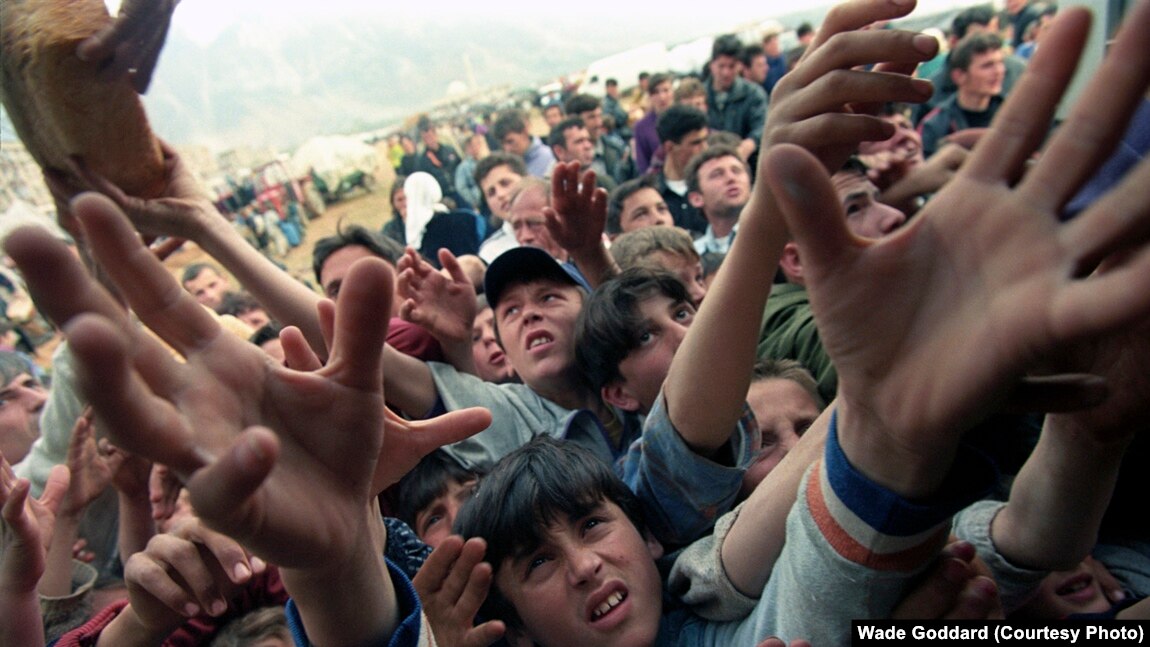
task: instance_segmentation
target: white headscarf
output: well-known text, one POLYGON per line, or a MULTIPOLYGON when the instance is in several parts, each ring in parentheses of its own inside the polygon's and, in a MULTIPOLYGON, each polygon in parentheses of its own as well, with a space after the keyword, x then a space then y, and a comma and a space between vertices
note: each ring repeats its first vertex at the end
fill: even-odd
POLYGON ((423 234, 428 223, 436 213, 447 213, 447 208, 440 202, 443 196, 441 188, 433 176, 425 172, 416 172, 407 177, 404 183, 404 191, 407 202, 407 214, 405 220, 405 233, 407 245, 417 250, 421 247, 423 234))

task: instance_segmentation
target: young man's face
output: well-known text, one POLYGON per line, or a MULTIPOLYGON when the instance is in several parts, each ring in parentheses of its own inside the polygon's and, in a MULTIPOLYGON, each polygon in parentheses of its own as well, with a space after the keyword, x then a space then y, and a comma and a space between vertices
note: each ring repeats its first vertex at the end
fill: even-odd
POLYGON ((662 612, 661 581, 654 562, 662 553, 661 546, 654 539, 646 540, 619 506, 611 502, 603 502, 585 518, 560 520, 548 529, 544 543, 535 551, 518 559, 507 559, 497 566, 495 584, 523 621, 522 630, 527 637, 552 647, 619 646, 651 645, 656 638, 662 612))
POLYGON ((974 54, 966 71, 956 70, 954 74, 956 85, 965 93, 988 97, 1001 94, 1005 71, 1002 49, 974 54))
POLYGON ((40 437, 39 419, 49 393, 37 379, 26 373, 22 373, 0 387, 0 451, 10 464, 15 464, 24 459, 36 439, 40 437))
POLYGON ((204 268, 197 276, 185 282, 183 287, 192 294, 199 303, 213 309, 219 305, 223 296, 228 290, 228 282, 214 270, 210 268, 204 268))
POLYGON ((577 161, 583 169, 589 168, 594 161, 594 143, 586 127, 572 127, 564 130, 565 147, 565 159, 560 160, 566 162, 577 161))
POLYGON ((897 209, 877 201, 878 189, 864 174, 854 171, 842 171, 832 176, 832 183, 839 197, 847 217, 847 226, 855 235, 867 238, 879 238, 902 226, 906 220, 905 214, 897 209))
POLYGON ((507 220, 509 216, 509 209, 510 199, 523 176, 514 171, 509 165, 503 164, 492 168, 479 182, 480 188, 493 215, 503 220, 507 220))
POLYGON ((708 288, 703 276, 703 270, 701 262, 697 256, 688 256, 678 253, 674 253, 667 251, 658 251, 651 257, 658 265, 677 276, 686 288, 694 306, 698 308, 706 294, 708 288))
POLYGON ((424 144, 427 148, 434 150, 438 148, 439 144, 438 132, 433 128, 421 132, 421 137, 424 144))
POLYGON ((631 351, 618 366, 622 381, 618 386, 618 403, 614 397, 608 400, 626 410, 646 413, 653 406, 668 372, 672 360, 695 316, 694 307, 687 303, 674 301, 665 295, 659 294, 645 299, 639 303, 642 321, 639 347, 631 351))
POLYGON ((729 90, 733 84, 738 73, 739 65, 739 61, 735 57, 727 55, 722 55, 713 59, 710 64, 710 69, 712 76, 712 83, 715 90, 724 92, 729 90))
POLYGON ((777 465, 819 415, 820 409, 809 393, 793 380, 780 378, 774 378, 753 382, 748 390, 747 401, 755 416, 761 436, 761 444, 744 476, 742 490, 745 495, 750 493, 777 465))
POLYGON ((562 383, 575 371, 573 341, 574 325, 582 306, 583 296, 578 287, 543 279, 513 286, 505 290, 495 308, 501 342, 508 360, 524 383, 533 388, 544 388, 550 383, 562 383))
POLYGON ((495 383, 503 383, 512 380, 515 374, 495 336, 494 329, 494 311, 488 306, 479 312, 474 321, 472 331, 472 352, 478 375, 483 380, 495 383))
POLYGON ((652 88, 650 94, 651 108, 659 115, 673 104, 673 89, 670 81, 665 81, 652 88))
POLYGON ((543 191, 532 187, 521 192, 511 205, 508 221, 512 226, 516 240, 520 245, 540 248, 556 258, 565 257, 565 252, 552 238, 546 226, 546 219, 543 212, 548 203, 547 198, 543 191))
POLYGON ((602 133, 603 129, 603 119, 601 106, 594 109, 580 113, 579 116, 583 121, 592 142, 596 142, 602 133))
POLYGON ((768 69, 766 54, 751 58, 751 65, 744 70, 744 77, 753 83, 760 85, 766 80, 768 69))
POLYGON ((524 157, 531 144, 532 140, 530 135, 526 130, 522 132, 510 132, 505 135, 501 143, 504 152, 524 157))
POLYGON ((699 182, 699 192, 689 194, 689 199, 693 205, 700 209, 709 217, 715 214, 724 214, 739 210, 747 203, 750 193, 750 179, 744 162, 736 156, 726 155, 706 162, 698 168, 699 182))
POLYGON ((623 233, 626 233, 650 226, 673 226, 673 218, 662 196, 653 188, 645 187, 636 191, 624 199, 620 216, 620 227, 623 233))
MULTIPOLYGON (((340 290, 344 279, 354 264, 362 258, 376 257, 369 249, 361 245, 347 245, 329 255, 322 265, 320 273, 320 283, 326 297, 334 301, 338 301, 340 290)), ((393 311, 390 316, 398 316, 398 310, 401 303, 397 298, 393 304, 393 311)))
POLYGON ((709 130, 705 127, 689 133, 682 137, 679 142, 669 141, 664 143, 667 153, 667 161, 679 169, 684 169, 692 157, 706 149, 709 130))
POLYGON ((549 129, 555 127, 559 122, 563 120, 563 111, 557 106, 548 106, 543 112, 544 119, 549 129))
POLYGON ((473 496, 478 479, 470 479, 464 482, 449 480, 444 493, 433 500, 416 514, 414 530, 419 538, 434 549, 446 538, 450 536, 454 520, 462 506, 473 496))

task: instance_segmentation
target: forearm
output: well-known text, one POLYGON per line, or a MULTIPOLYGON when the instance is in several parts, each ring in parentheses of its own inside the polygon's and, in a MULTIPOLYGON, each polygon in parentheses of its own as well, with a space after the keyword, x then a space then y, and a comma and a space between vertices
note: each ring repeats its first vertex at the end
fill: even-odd
POLYGON ((26 645, 32 647, 44 646, 44 629, 38 597, 34 590, 25 592, 21 594, 9 591, 4 587, 0 587, 0 645, 26 645))
POLYGON ((319 645, 352 645, 385 644, 400 621, 396 593, 383 556, 383 546, 379 537, 386 537, 378 512, 370 512, 372 527, 360 533, 361 540, 347 552, 347 557, 337 563, 314 569, 281 569, 283 581, 297 608, 311 643, 319 645))
POLYGON ((183 622, 173 615, 174 620, 170 626, 162 627, 148 626, 137 614, 129 603, 120 612, 99 634, 95 647, 148 647, 160 644, 168 636, 183 622))
POLYGON ((316 312, 316 306, 319 296, 282 270, 245 241, 228 222, 222 219, 213 219, 199 227, 194 240, 199 245, 230 272, 268 311, 280 323, 299 327, 312 347, 322 356, 327 356, 316 312))
POLYGON ((786 517, 795 503, 798 486, 807 468, 823 454, 832 405, 816 420, 779 464, 761 482, 743 505, 742 511, 732 526, 721 548, 722 565, 731 582, 739 592, 756 598, 761 595, 784 544, 786 529, 786 517))
POLYGON ((80 520, 78 516, 66 516, 62 515, 57 518, 52 541, 46 555, 45 571, 41 577, 37 589, 40 595, 51 597, 62 597, 71 594, 72 572, 72 548, 77 539, 80 520))
POLYGON ((384 374, 384 390, 388 403, 411 417, 416 418, 424 416, 438 402, 438 390, 429 368, 425 362, 400 352, 387 344, 384 349, 383 363, 387 368, 384 374))
POLYGON ((143 550, 156 531, 151 512, 151 506, 146 493, 142 497, 129 495, 123 492, 119 492, 118 544, 121 562, 125 562, 133 554, 143 550))
POLYGON ((1128 438, 1102 443, 1076 425, 1072 414, 1048 416, 1039 442, 1014 481, 1008 503, 991 523, 991 537, 1001 555, 1015 565, 1033 569, 1061 570, 1072 568, 1088 555, 1096 542, 1101 519, 1111 495, 1128 438))
POLYGON ((785 242, 785 229, 773 199, 767 192, 764 182, 756 184, 754 195, 742 213, 740 230, 724 263, 722 271, 703 302, 689 332, 674 357, 664 387, 670 418, 688 445, 703 455, 708 455, 724 445, 741 414, 750 382, 763 310, 771 289, 771 279, 778 265, 785 242), (708 388, 699 388, 698 369, 705 366, 708 373, 708 388))
POLYGON ((571 259, 593 289, 617 274, 619 270, 612 257, 601 241, 596 245, 585 250, 571 251, 571 259))

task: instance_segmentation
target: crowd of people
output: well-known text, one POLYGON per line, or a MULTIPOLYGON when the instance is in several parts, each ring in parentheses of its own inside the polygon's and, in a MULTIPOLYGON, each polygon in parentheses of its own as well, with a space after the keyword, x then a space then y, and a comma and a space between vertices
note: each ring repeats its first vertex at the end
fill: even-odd
MULTIPOLYGON (((138 200, 93 173, 68 206, 84 234, 69 246, 39 229, 16 230, 4 245, 21 289, 66 335, 46 375, 18 349, 0 351, 0 485, 4 538, 0 560, 0 643, 18 645, 275 644, 438 645, 842 645, 850 641, 851 619, 1150 618, 1150 529, 1139 501, 1150 448, 1150 261, 1149 238, 1150 56, 1140 37, 1150 26, 1150 1, 1133 5, 1081 98, 1062 123, 1053 120, 1087 37, 1088 12, 1009 1, 1005 15, 977 6, 956 16, 947 52, 933 36, 870 27, 906 16, 913 2, 845 0, 792 52, 781 52, 776 29, 748 48, 735 36, 716 37, 707 69, 697 77, 645 76, 646 112, 629 112, 610 79, 604 99, 580 93, 543 108, 547 134, 522 110, 504 111, 466 135, 461 156, 429 118, 398 140, 391 218, 377 228, 347 225, 313 245, 314 289, 286 273, 227 223, 174 154, 166 197, 138 200), (194 240, 212 259, 172 276, 145 242, 159 236, 194 240), (1028 62, 1013 57, 1032 38, 1028 62)), ((97 39, 124 38, 121 23, 97 39)), ((91 57, 105 41, 81 45, 91 57)))

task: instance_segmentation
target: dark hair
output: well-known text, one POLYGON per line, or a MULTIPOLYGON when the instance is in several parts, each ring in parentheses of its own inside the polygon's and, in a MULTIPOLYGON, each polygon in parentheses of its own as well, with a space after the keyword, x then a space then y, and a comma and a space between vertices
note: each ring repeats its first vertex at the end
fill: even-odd
POLYGON ((708 124, 706 115, 700 109, 684 104, 671 105, 657 120, 656 129, 660 142, 669 142, 680 143, 685 136, 693 132, 706 128, 708 124))
POLYGON ((648 86, 649 90, 652 90, 665 83, 671 83, 675 80, 672 74, 664 72, 660 72, 654 74, 649 77, 648 86))
POLYGON ((493 152, 477 163, 475 173, 475 180, 477 185, 482 183, 483 179, 491 172, 498 167, 506 165, 515 173, 521 176, 527 176, 528 174, 524 160, 519 156, 503 152, 493 152))
POLYGON ((723 145, 712 145, 691 158, 684 172, 689 192, 698 192, 700 187, 699 177, 699 169, 707 162, 724 157, 731 156, 739 160, 742 164, 746 165, 734 147, 723 145))
POLYGON ((317 283, 322 283, 321 273, 325 262, 331 254, 345 247, 357 245, 367 248, 372 254, 386 261, 394 267, 404 253, 404 249, 398 242, 358 225, 351 225, 345 226, 341 224, 334 235, 323 238, 316 242, 313 248, 313 269, 317 283))
POLYGON ((395 516, 406 523, 419 534, 416 525, 416 518, 420 512, 445 493, 451 482, 462 483, 481 477, 483 471, 468 469, 463 466, 444 450, 440 448, 427 455, 409 472, 399 482, 395 516))
POLYGON ((723 56, 729 56, 738 59, 743 49, 742 43, 735 34, 725 34, 716 38, 713 43, 711 61, 723 56))
POLYGON ((273 321, 268 321, 270 322, 262 326, 249 337, 249 342, 257 346, 261 346, 269 341, 278 338, 283 326, 277 322, 273 321))
POLYGON ((216 265, 205 262, 195 262, 186 266, 183 271, 181 277, 181 285, 195 279, 205 270, 212 270, 218 275, 223 276, 222 272, 216 265))
POLYGON ((639 346, 644 329, 640 304, 647 299, 661 295, 669 298, 676 303, 692 304, 686 288, 676 276, 665 270, 648 267, 632 267, 600 285, 587 299, 576 322, 575 333, 576 363, 587 381, 596 391, 621 378, 618 365, 639 346))
POLYGON ((617 86, 619 84, 618 83, 617 79, 613 78, 607 78, 605 81, 605 87, 617 86))
POLYGON ((434 124, 428 115, 424 114, 419 117, 417 124, 417 128, 420 133, 432 130, 435 128, 434 124))
POLYGON ((959 70, 967 71, 975 56, 989 52, 1000 50, 1003 45, 1002 39, 996 34, 985 32, 978 32, 963 38, 955 47, 948 60, 948 67, 950 71, 959 70))
POLYGON ((567 99, 564 107, 567 114, 572 115, 580 115, 585 112, 593 111, 601 106, 601 102, 597 97, 587 94, 577 94, 567 99))
POLYGON ((221 298, 220 302, 215 309, 216 313, 222 315, 227 315, 238 316, 250 311, 264 308, 253 296, 246 292, 242 292, 227 291, 221 298))
POLYGON ((565 131, 574 128, 582 128, 586 126, 584 122, 579 116, 569 116, 560 121, 551 131, 548 138, 548 144, 551 146, 558 146, 567 149, 566 142, 565 131))
POLYGON ((396 176, 391 186, 389 193, 389 206, 391 206, 393 218, 401 218, 401 215, 395 210, 394 203, 394 199, 396 194, 404 189, 404 183, 406 179, 406 176, 401 174, 396 176))
POLYGON ((752 44, 745 47, 742 51, 740 57, 742 64, 749 68, 756 57, 762 56, 766 56, 765 49, 760 45, 752 44))
POLYGON ((500 113, 492 128, 493 135, 496 141, 501 142, 509 133, 526 133, 528 129, 526 116, 522 111, 513 109, 500 113))
POLYGON ((656 179, 654 175, 645 175, 625 182, 616 187, 610 194, 608 203, 605 230, 607 234, 617 234, 622 233, 621 220, 625 200, 643 188, 649 188, 657 190, 656 185, 656 179))
MULTIPOLYGON (((602 503, 610 502, 619 506, 641 534, 647 529, 638 497, 615 475, 611 467, 586 449, 574 443, 545 436, 537 436, 525 445, 501 459, 481 482, 473 498, 463 506, 455 521, 454 531, 465 538, 480 537, 487 541, 485 560, 492 565, 494 577, 507 559, 515 559, 528 555, 544 542, 548 526, 556 521, 583 518, 602 503)), ((493 577, 493 584, 479 612, 486 617, 501 619, 513 627, 521 627, 523 623, 515 609, 498 588, 493 577)))
POLYGON ((963 39, 972 25, 988 26, 995 17, 997 15, 991 4, 986 4, 970 7, 960 12, 953 18, 951 30, 957 40, 963 39))
POLYGON ((804 37, 809 34, 813 33, 814 30, 812 26, 809 22, 802 22, 796 29, 796 34, 799 39, 804 37))

